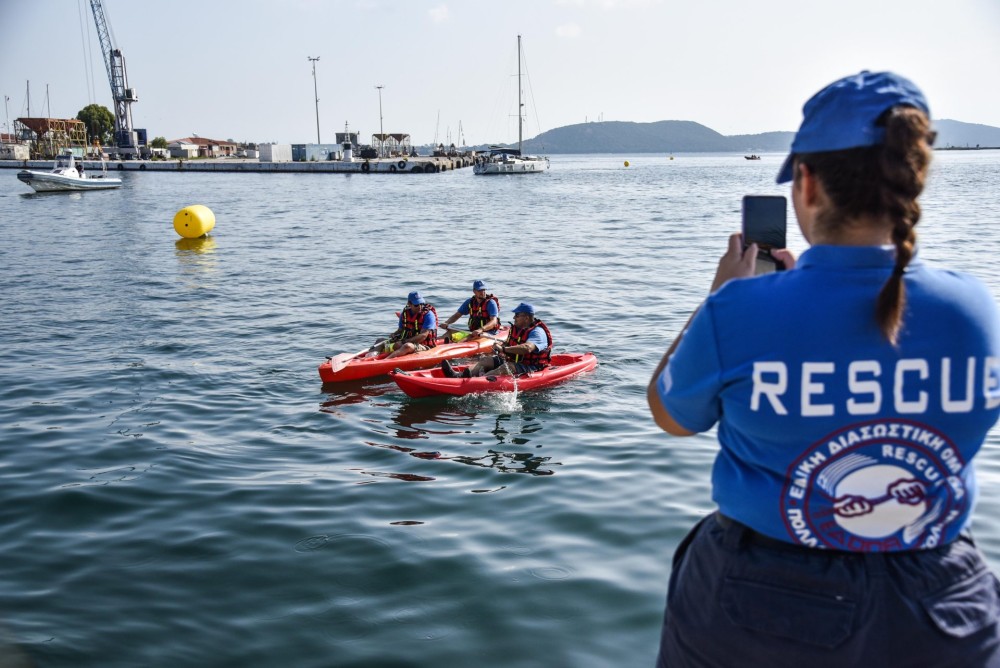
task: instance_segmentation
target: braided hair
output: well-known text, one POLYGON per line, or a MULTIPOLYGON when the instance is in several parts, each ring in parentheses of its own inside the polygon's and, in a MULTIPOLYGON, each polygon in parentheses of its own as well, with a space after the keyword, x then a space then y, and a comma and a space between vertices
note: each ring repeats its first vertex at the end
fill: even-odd
POLYGON ((906 304, 904 273, 914 254, 917 236, 914 229, 920 219, 921 208, 917 200, 924 187, 931 158, 931 148, 935 135, 930 126, 930 120, 921 110, 907 106, 897 106, 886 111, 876 124, 885 128, 885 142, 874 146, 819 153, 804 153, 796 156, 796 161, 807 165, 820 181, 833 206, 819 214, 816 223, 819 227, 829 230, 849 225, 861 225, 862 216, 891 221, 891 238, 895 247, 895 265, 891 275, 878 294, 875 310, 875 319, 886 340, 893 345, 897 344, 906 304))

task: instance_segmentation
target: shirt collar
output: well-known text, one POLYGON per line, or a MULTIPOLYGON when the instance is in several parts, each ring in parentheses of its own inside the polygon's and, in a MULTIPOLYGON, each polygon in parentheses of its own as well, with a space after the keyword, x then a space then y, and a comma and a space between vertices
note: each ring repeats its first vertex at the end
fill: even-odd
MULTIPOLYGON (((867 246, 815 245, 809 248, 800 256, 796 263, 796 268, 823 267, 864 268, 892 268, 895 264, 895 249, 894 245, 867 246)), ((917 250, 915 250, 910 265, 918 264, 917 250)))

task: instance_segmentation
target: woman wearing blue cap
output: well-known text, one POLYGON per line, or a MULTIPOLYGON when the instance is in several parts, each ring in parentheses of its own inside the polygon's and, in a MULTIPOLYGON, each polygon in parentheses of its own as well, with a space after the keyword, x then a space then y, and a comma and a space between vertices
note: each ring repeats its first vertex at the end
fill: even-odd
POLYGON ((426 301, 417 290, 409 293, 406 306, 400 313, 398 320, 398 328, 387 340, 378 342, 371 350, 380 352, 384 350, 391 351, 387 359, 427 350, 437 346, 437 315, 434 306, 426 301))
POLYGON ((496 296, 488 292, 488 288, 484 280, 475 280, 473 284, 473 295, 459 306, 456 312, 443 323, 442 328, 447 330, 449 326, 463 316, 468 316, 468 333, 458 331, 450 332, 446 335, 453 341, 461 340, 467 337, 474 338, 481 336, 485 332, 493 334, 500 328, 499 313, 500 302, 496 296))
MULTIPOLYGON (((514 316, 512 325, 505 341, 494 343, 495 355, 464 369, 462 374, 464 377, 506 375, 519 375, 540 370, 550 365, 553 341, 551 333, 545 323, 535 317, 535 310, 532 304, 523 302, 513 309, 514 316)), ((459 373, 454 370, 449 361, 445 360, 440 364, 446 377, 458 377, 459 373)))
POLYGON ((753 277, 757 247, 743 251, 739 233, 731 237, 709 296, 662 359, 648 387, 648 401, 657 425, 680 437, 718 427, 719 450, 712 473, 713 498, 719 510, 703 519, 680 544, 673 560, 658 662, 659 666, 1000 666, 998 583, 975 546, 967 526, 977 493, 973 460, 1000 411, 1000 317, 989 290, 969 275, 929 267, 917 258, 915 232, 933 141, 928 104, 917 86, 896 74, 863 72, 828 85, 805 104, 804 118, 777 181, 791 181, 794 210, 809 248, 797 262, 787 251, 780 259, 792 270, 753 277))

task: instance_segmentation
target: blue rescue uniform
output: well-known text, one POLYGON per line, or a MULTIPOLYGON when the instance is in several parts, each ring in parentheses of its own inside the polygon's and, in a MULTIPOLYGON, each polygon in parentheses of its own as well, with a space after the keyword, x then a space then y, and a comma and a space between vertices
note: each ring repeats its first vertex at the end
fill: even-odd
POLYGON ((874 320, 875 298, 894 266, 893 247, 814 246, 802 254, 795 270, 730 282, 710 297, 694 318, 657 383, 661 401, 678 425, 699 433, 717 424, 720 449, 712 473, 713 498, 720 511, 701 522, 677 551, 668 598, 663 647, 683 647, 687 638, 707 656, 662 656, 665 665, 834 665, 934 665, 977 666, 998 664, 998 586, 965 530, 978 492, 972 461, 1000 412, 1000 317, 989 290, 971 276, 932 268, 914 258, 905 274, 907 305, 897 347, 888 344, 874 320), (949 655, 948 638, 966 638, 960 654, 949 655), (759 656, 745 654, 747 647, 764 648, 759 656), (982 636, 980 644, 966 642, 972 633, 982 636), (702 606, 704 599, 721 601, 720 606, 702 606))

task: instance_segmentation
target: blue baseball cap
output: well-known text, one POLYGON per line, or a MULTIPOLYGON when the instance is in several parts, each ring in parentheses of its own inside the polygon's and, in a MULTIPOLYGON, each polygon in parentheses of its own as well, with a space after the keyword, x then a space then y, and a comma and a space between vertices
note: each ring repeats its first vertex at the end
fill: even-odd
POLYGON ((408 294, 408 304, 418 305, 425 303, 424 297, 423 299, 418 291, 414 291, 408 294))
POLYGON ((891 72, 873 72, 865 71, 843 78, 827 86, 809 99, 803 107, 803 121, 793 140, 790 153, 783 164, 776 179, 777 183, 792 181, 795 154, 835 151, 883 144, 885 133, 884 128, 876 126, 876 122, 886 110, 898 106, 910 106, 921 110, 930 117, 929 106, 922 92, 911 81, 891 72))
POLYGON ((473 284, 473 290, 484 290, 488 289, 486 283, 482 280, 475 280, 473 284))
POLYGON ((526 313, 533 316, 535 311, 533 305, 529 303, 522 302, 518 306, 513 309, 513 313, 526 313))

